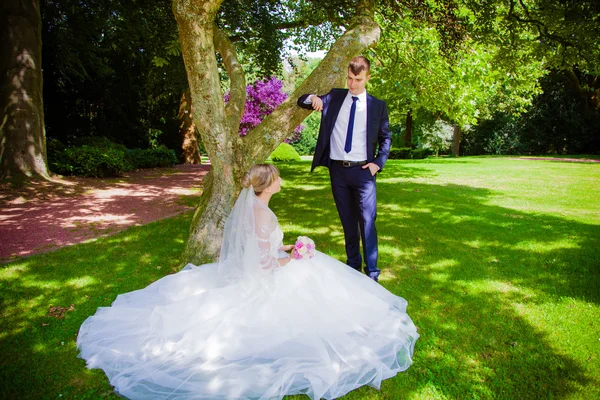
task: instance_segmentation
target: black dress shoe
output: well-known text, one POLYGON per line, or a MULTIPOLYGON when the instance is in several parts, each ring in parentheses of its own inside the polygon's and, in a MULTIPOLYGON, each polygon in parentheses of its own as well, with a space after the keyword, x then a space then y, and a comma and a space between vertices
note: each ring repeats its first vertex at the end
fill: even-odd
POLYGON ((380 273, 381 272, 372 272, 368 274, 369 278, 370 278, 376 282, 378 282, 378 277, 380 273))

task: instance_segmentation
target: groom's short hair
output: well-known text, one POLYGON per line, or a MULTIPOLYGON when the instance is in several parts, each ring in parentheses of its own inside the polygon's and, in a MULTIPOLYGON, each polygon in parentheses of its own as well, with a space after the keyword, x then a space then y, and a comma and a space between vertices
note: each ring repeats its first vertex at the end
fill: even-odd
POLYGON ((370 73, 370 62, 366 57, 362 56, 357 56, 353 58, 352 59, 349 64, 348 67, 354 75, 359 75, 363 70, 367 72, 366 73, 368 76, 370 73))

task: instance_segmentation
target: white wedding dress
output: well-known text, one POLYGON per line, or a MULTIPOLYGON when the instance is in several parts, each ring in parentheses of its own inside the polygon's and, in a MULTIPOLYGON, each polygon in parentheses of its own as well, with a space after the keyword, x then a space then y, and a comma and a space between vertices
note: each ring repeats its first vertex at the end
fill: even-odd
POLYGON ((379 388, 382 381, 411 366, 414 346, 419 335, 406 310, 407 302, 357 271, 318 251, 311 260, 293 260, 282 268, 277 261, 283 236, 274 214, 258 200, 251 189, 243 189, 227 223, 219 263, 196 266, 189 265, 178 273, 164 277, 143 289, 118 296, 111 307, 102 307, 81 326, 77 341, 80 357, 86 360, 88 368, 102 368, 119 395, 134 399, 278 399, 290 394, 305 394, 314 399, 339 397, 364 384, 379 388))

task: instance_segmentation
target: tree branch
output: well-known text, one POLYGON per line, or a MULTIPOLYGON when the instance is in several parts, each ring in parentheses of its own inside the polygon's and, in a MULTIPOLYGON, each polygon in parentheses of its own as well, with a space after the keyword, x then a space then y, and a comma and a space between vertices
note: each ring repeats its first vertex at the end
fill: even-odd
POLYGON ((237 132, 245 108, 246 92, 246 85, 244 71, 238 60, 235 47, 221 29, 215 25, 213 41, 215 48, 220 54, 230 79, 230 97, 225 109, 225 115, 228 123, 233 131, 237 132))
POLYGON ((222 0, 199 1, 183 0, 173 0, 173 8, 178 27, 178 34, 192 98, 193 114, 193 119, 211 161, 212 168, 220 172, 221 183, 225 184, 233 180, 232 166, 235 161, 231 150, 232 146, 232 139, 238 131, 230 129, 230 122, 226 119, 225 108, 215 53, 215 43, 214 15, 222 0))
POLYGON ((175 15, 179 15, 192 14, 203 17, 202 19, 207 23, 214 21, 214 18, 223 0, 198 1, 194 0, 173 0, 172 5, 172 9, 175 15))
POLYGON ((352 21, 351 27, 334 43, 325 57, 318 66, 311 74, 280 106, 247 135, 243 139, 243 145, 241 151, 249 155, 248 160, 263 160, 285 139, 291 136, 294 130, 311 112, 297 107, 296 102, 298 97, 303 94, 324 94, 333 87, 343 87, 347 71, 347 66, 352 57, 362 53, 366 49, 375 45, 379 39, 380 29, 373 19, 364 13, 360 13, 352 21), (254 141, 264 143, 263 146, 251 146, 254 141))
POLYGON ((535 26, 538 32, 538 38, 544 38, 552 40, 563 45, 567 47, 577 48, 576 44, 568 40, 563 37, 550 32, 549 33, 549 29, 544 22, 533 18, 529 10, 522 0, 518 0, 520 4, 524 11, 526 19, 517 15, 514 10, 514 0, 511 0, 510 5, 508 16, 509 19, 512 19, 521 24, 527 24, 535 26))
MULTIPOLYGON (((318 26, 328 21, 326 18, 322 18, 322 19, 315 21, 304 20, 304 19, 293 21, 284 22, 277 24, 273 24, 273 28, 276 30, 292 29, 299 28, 305 28, 311 26, 318 26)), ((242 37, 239 35, 229 35, 229 40, 234 43, 242 40, 242 37)))

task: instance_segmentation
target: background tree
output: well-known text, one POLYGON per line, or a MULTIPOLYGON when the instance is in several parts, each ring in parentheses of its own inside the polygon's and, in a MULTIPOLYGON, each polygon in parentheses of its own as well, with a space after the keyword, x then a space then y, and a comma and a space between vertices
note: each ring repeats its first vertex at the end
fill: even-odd
POLYGON ((0 41, 1 45, 0 64, 0 178, 21 181, 31 176, 48 178, 45 131, 42 92, 42 51, 40 5, 39 0, 8 0, 2 2, 0 10, 0 41))
POLYGON ((454 46, 452 56, 444 54, 444 42, 438 31, 428 23, 415 19, 391 19, 383 14, 378 21, 382 27, 382 39, 372 51, 377 62, 373 72, 372 87, 374 93, 389 102, 393 117, 406 120, 405 146, 411 146, 411 127, 413 118, 428 119, 433 113, 454 125, 453 154, 458 155, 462 131, 468 126, 476 125, 480 119, 486 119, 496 111, 518 112, 531 102, 534 95, 539 92, 537 81, 544 73, 542 63, 522 51, 513 51, 509 56, 500 48, 490 44, 485 45, 471 38, 471 33, 465 32, 459 44, 454 46))
MULTIPOLYGON (((554 0, 540 0, 534 1, 508 0, 505 23, 499 29, 507 29, 511 32, 526 30, 530 32, 534 39, 527 41, 527 46, 533 46, 539 58, 545 57, 547 69, 562 71, 569 80, 572 87, 581 97, 583 101, 591 103, 596 109, 600 109, 600 26, 598 22, 600 18, 600 2, 593 0, 570 1, 554 0)), ((522 40, 517 45, 523 45, 522 40)), ((479 19, 481 14, 477 13, 479 19)))
MULTIPOLYGON (((199 130, 211 162, 211 173, 205 178, 204 192, 194 217, 184 257, 186 262, 200 263, 214 259, 218 252, 223 225, 240 188, 239 179, 254 163, 263 161, 294 129, 310 113, 295 106, 295 98, 301 93, 320 93, 334 86, 342 86, 350 58, 376 42, 379 35, 379 28, 373 20, 373 4, 361 3, 344 34, 333 44, 327 55, 315 70, 294 93, 271 114, 245 136, 238 136, 238 130, 244 109, 246 89, 244 71, 238 60, 236 48, 228 38, 241 32, 245 26, 219 24, 217 19, 221 2, 216 0, 199 3, 180 0, 174 0, 173 7, 179 29, 180 41, 192 96, 195 123, 199 130), (223 100, 216 53, 217 50, 229 76, 230 98, 226 105, 223 100), (216 176, 220 180, 218 185, 214 184, 216 176)), ((295 9, 273 10, 271 22, 285 16, 291 24, 306 11, 306 4, 301 3, 295 9)), ((264 33, 245 31, 250 34, 266 37, 264 33)), ((260 4, 268 9, 274 5, 268 2, 260 4)), ((344 6, 339 13, 348 13, 344 6)))
POLYGON ((503 111, 496 113, 486 126, 475 130, 469 144, 470 152, 478 153, 482 151, 501 152, 579 152, 600 152, 598 141, 587 132, 597 132, 600 113, 600 15, 600 3, 592 0, 574 1, 544 0, 529 1, 521 0, 489 1, 470 2, 476 34, 489 42, 502 48, 505 53, 526 51, 538 60, 543 60, 545 67, 551 72, 551 78, 544 79, 544 92, 535 101, 532 108, 520 119, 503 111), (533 123, 535 115, 544 117, 533 123), (561 98, 565 104, 552 99, 561 98), (562 145, 557 145, 557 141, 562 141, 562 145))
POLYGON ((491 154, 587 154, 600 152, 600 113, 595 108, 587 106, 580 94, 565 82, 564 75, 560 72, 552 72, 541 80, 542 93, 534 100, 532 106, 522 115, 512 115, 500 112, 495 114, 489 119, 467 131, 465 152, 470 155, 491 154))
POLYGON ((183 93, 188 87, 182 58, 178 50, 177 26, 168 0, 158 2, 97 0, 76 1, 72 0, 45 0, 43 4, 43 22, 45 91, 48 138, 58 139, 68 145, 76 143, 80 138, 90 136, 105 136, 130 148, 146 148, 160 143, 177 150, 181 147, 179 108, 183 93))

